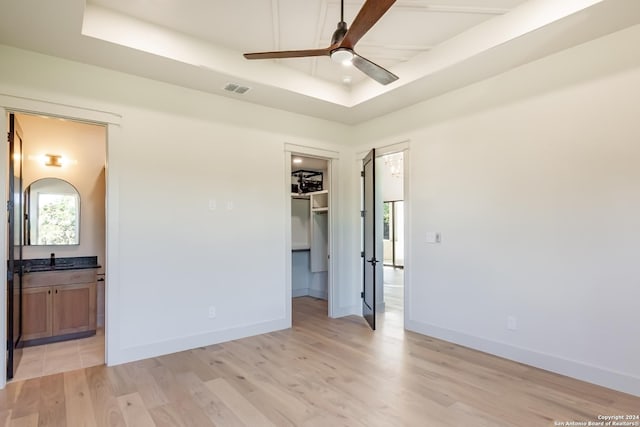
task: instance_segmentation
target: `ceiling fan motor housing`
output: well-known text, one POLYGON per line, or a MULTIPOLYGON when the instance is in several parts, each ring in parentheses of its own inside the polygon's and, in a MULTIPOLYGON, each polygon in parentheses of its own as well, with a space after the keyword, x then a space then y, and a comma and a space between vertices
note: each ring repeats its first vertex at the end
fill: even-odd
POLYGON ((334 32, 332 37, 331 44, 333 45, 341 42, 346 34, 348 29, 347 26, 346 22, 342 21, 337 24, 337 28, 334 32))

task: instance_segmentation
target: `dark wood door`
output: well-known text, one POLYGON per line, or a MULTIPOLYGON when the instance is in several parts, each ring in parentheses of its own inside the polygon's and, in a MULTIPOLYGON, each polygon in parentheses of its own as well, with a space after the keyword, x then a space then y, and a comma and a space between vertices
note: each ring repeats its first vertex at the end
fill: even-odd
POLYGON ((376 257, 375 200, 375 150, 372 150, 363 160, 363 204, 364 208, 363 223, 363 247, 364 251, 363 292, 363 316, 374 331, 376 327, 376 264, 380 261, 376 257))
POLYGON ((9 199, 7 204, 8 214, 7 236, 8 246, 7 251, 8 255, 7 266, 7 379, 12 379, 21 356, 21 350, 20 346, 22 329, 22 273, 21 268, 23 235, 22 230, 23 218, 22 199, 22 131, 14 114, 10 114, 9 121, 9 133, 8 137, 9 149, 9 185, 8 191, 9 199))

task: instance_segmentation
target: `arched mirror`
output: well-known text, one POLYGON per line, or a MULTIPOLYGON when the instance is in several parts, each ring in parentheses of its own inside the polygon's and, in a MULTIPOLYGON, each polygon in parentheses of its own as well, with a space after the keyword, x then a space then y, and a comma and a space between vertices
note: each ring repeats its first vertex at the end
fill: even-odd
POLYGON ((25 240, 25 245, 79 245, 80 213, 80 196, 75 187, 66 181, 56 178, 44 178, 33 182, 25 191, 25 240))

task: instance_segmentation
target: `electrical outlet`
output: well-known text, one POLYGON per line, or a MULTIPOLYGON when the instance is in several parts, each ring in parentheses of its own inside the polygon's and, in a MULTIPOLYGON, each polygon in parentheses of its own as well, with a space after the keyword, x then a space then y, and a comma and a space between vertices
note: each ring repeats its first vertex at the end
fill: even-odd
POLYGON ((517 320, 515 316, 510 316, 507 316, 507 329, 509 330, 513 330, 513 331, 517 330, 517 320))
POLYGON ((216 307, 214 306, 209 306, 208 311, 208 317, 211 318, 215 318, 216 316, 216 307))

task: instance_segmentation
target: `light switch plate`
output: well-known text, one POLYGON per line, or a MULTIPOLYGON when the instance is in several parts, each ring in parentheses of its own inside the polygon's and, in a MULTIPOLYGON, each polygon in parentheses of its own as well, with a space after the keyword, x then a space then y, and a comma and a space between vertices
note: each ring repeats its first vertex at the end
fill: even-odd
POLYGON ((440 243, 441 241, 441 236, 439 232, 427 232, 426 235, 426 242, 432 244, 440 243))

